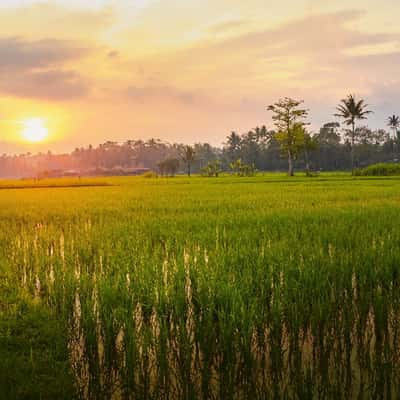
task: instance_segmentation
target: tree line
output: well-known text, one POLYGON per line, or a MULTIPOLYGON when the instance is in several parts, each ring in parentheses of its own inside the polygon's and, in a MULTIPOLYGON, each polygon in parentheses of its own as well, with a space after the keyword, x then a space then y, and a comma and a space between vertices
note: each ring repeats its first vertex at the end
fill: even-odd
POLYGON ((308 112, 303 101, 284 97, 266 108, 272 114, 273 128, 269 129, 265 126, 260 126, 241 134, 234 131, 227 136, 223 145, 218 147, 205 143, 197 143, 190 145, 179 143, 169 143, 159 139, 141 140, 128 140, 122 143, 109 141, 96 147, 92 146, 77 148, 69 154, 55 154, 49 153, 10 155, 3 154, 0 158, 0 177, 31 177, 56 170, 67 171, 77 171, 81 174, 121 174, 130 169, 140 168, 152 170, 162 175, 174 175, 180 172, 189 174, 198 173, 208 176, 217 176, 224 170, 240 176, 251 175, 258 171, 286 171, 293 176, 295 169, 302 170, 310 175, 318 171, 338 171, 350 170, 354 173, 355 168, 363 167, 380 162, 398 162, 400 155, 400 117, 396 115, 389 116, 384 129, 372 130, 364 123, 371 111, 363 99, 358 99, 352 94, 341 101, 332 117, 342 122, 328 121, 316 133, 309 130, 308 112))

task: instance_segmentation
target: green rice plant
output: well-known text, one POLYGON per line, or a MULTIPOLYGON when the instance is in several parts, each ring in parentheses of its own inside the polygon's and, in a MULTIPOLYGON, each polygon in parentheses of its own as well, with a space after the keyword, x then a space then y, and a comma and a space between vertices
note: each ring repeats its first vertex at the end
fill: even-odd
POLYGON ((322 175, 310 181, 302 176, 290 181, 282 174, 238 179, 232 177, 150 180, 143 177, 107 178, 108 186, 74 187, 51 187, 2 190, 0 198, 0 335, 2 358, 8 366, 28 360, 30 346, 33 353, 33 380, 23 374, 2 374, 0 393, 16 394, 5 390, 18 383, 28 398, 57 396, 57 386, 64 387, 70 396, 84 399, 269 398, 329 399, 334 398, 397 398, 400 377, 400 285, 399 180, 393 178, 355 179, 340 175, 322 175), (11 346, 10 332, 22 339, 22 353, 11 346), (26 327, 28 320, 47 338, 43 341, 26 327), (46 394, 45 382, 52 382, 46 394))

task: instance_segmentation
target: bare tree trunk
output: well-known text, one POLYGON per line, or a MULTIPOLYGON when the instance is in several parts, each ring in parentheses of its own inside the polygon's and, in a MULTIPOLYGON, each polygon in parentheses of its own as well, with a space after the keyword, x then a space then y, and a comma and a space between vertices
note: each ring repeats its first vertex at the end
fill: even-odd
POLYGON ((305 156, 306 166, 305 164, 306 174, 308 176, 310 176, 310 167, 308 151, 306 149, 305 151, 305 156))
POLYGON ((188 177, 192 176, 191 175, 191 166, 190 162, 188 162, 187 167, 188 177))
POLYGON ((353 121, 352 126, 352 130, 351 147, 351 167, 352 175, 354 175, 354 150, 355 132, 355 124, 353 121))
POLYGON ((290 176, 294 176, 293 161, 293 159, 291 151, 288 151, 288 175, 290 176))

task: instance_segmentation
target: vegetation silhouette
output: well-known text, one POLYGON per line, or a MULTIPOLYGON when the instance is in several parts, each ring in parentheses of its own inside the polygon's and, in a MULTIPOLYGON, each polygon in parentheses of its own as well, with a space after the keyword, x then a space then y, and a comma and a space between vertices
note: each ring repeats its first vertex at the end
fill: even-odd
POLYGON ((308 124, 304 121, 308 115, 308 110, 300 107, 304 101, 300 100, 296 100, 286 97, 271 105, 267 109, 273 113, 272 119, 277 129, 275 136, 281 147, 281 151, 285 154, 287 154, 288 164, 288 176, 294 176, 294 161, 304 143, 304 127, 308 124))
POLYGON ((337 107, 337 113, 334 114, 335 116, 343 119, 345 124, 351 127, 351 129, 349 132, 350 136, 351 154, 351 169, 353 175, 354 173, 354 148, 356 133, 356 120, 363 120, 367 119, 368 114, 372 113, 372 111, 368 110, 368 106, 363 99, 356 100, 355 95, 351 94, 344 99, 342 99, 340 103, 337 107))
POLYGON ((152 172, 152 175, 174 175, 180 173, 214 176, 231 171, 231 165, 239 161, 257 171, 287 171, 291 177, 294 173, 294 169, 305 171, 306 175, 311 176, 320 171, 342 171, 351 170, 354 175, 354 168, 362 168, 379 163, 398 163, 400 148, 400 118, 395 114, 389 117, 385 123, 387 129, 372 129, 367 126, 356 126, 357 121, 366 119, 370 111, 363 99, 359 100, 354 95, 350 95, 338 105, 336 116, 344 120, 343 125, 336 121, 328 121, 316 132, 309 131, 307 122, 308 110, 302 107, 303 100, 294 100, 288 97, 280 100, 267 108, 272 114, 275 129, 269 129, 264 125, 260 125, 243 133, 232 131, 221 146, 198 142, 191 145, 180 143, 171 143, 155 138, 146 140, 136 139, 129 139, 123 142, 108 141, 97 146, 80 147, 68 154, 54 154, 50 151, 46 153, 10 155, 4 154, 0 156, 0 178, 47 178, 89 176, 139 175, 152 172))
POLYGON ((185 145, 181 154, 182 161, 184 162, 187 168, 187 174, 190 178, 191 174, 191 167, 195 160, 195 156, 196 154, 195 150, 192 146, 188 145, 185 145))

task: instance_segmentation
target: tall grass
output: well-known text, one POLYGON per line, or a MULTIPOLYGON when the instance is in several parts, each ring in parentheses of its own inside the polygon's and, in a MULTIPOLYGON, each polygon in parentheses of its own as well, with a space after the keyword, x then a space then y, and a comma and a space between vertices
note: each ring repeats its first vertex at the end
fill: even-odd
MULTIPOLYGON (((269 176, 245 179, 225 178, 211 180, 178 178, 172 181, 132 178, 115 180, 118 186, 85 188, 66 188, 2 192, 0 200, 0 269, 3 298, 12 289, 16 306, 26 299, 50 312, 49 322, 56 320, 61 327, 59 333, 65 340, 76 396, 82 398, 163 399, 230 398, 397 398, 400 381, 400 352, 398 344, 400 329, 400 242, 398 197, 400 180, 348 180, 338 177, 290 180, 269 176)), ((16 314, 12 307, 1 313, 0 318, 16 314)))

